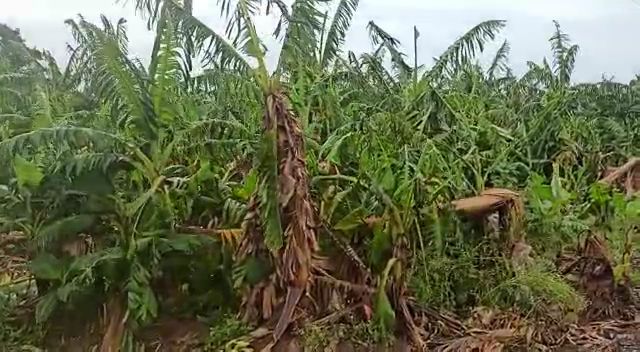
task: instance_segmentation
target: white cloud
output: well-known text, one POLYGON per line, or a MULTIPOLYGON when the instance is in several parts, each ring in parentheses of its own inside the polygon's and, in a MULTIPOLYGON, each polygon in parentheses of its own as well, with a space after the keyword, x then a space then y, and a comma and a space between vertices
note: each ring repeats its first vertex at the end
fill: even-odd
MULTIPOLYGON (((575 42, 581 45, 581 52, 577 62, 575 78, 579 80, 596 80, 605 72, 623 81, 632 78, 635 73, 640 73, 640 48, 632 44, 633 34, 640 32, 640 0, 395 0, 361 0, 360 5, 347 40, 347 48, 359 52, 370 50, 370 45, 365 28, 368 20, 373 20, 408 45, 412 43, 412 26, 417 25, 421 33, 419 41, 419 62, 429 64, 432 57, 439 55, 450 43, 475 24, 487 19, 505 19, 509 22, 503 34, 510 41, 512 48, 511 62, 517 70, 524 70, 526 60, 539 61, 542 57, 549 54, 548 38, 554 29, 550 20, 557 19, 575 42)), ((134 13, 132 0, 128 4, 116 3, 112 0, 0 0, 0 21, 21 29, 24 37, 33 45, 49 49, 60 61, 66 57, 65 44, 73 39, 63 21, 80 13, 91 21, 98 21, 101 12, 114 20, 120 17, 127 17, 131 44, 131 53, 144 59, 148 56, 153 40, 153 33, 146 30, 145 22, 134 13)), ((224 29, 224 21, 220 18, 216 0, 194 0, 194 13, 213 28, 219 30, 224 29)), ((257 20, 258 31, 266 37, 270 34, 276 21, 273 17, 262 17, 257 20)), ((273 40, 268 40, 273 52, 277 43, 273 40)))

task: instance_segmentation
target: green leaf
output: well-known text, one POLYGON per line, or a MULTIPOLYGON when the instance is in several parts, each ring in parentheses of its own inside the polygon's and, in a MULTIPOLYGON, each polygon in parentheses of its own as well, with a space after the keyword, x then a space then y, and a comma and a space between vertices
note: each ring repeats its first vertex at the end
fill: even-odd
POLYGON ((597 182, 592 185, 589 189, 590 197, 595 204, 602 205, 606 204, 610 198, 610 186, 597 182))
POLYGON ((90 277, 96 266, 104 264, 109 265, 119 262, 121 260, 126 256, 121 247, 113 247, 88 254, 83 256, 75 257, 69 266, 65 274, 65 281, 68 281, 69 276, 73 275, 79 272, 83 275, 86 274, 90 277))
POLYGON ((8 187, 8 186, 0 184, 0 197, 3 197, 9 195, 11 193, 8 187))
POLYGON ((370 245, 370 259, 372 266, 378 270, 381 270, 382 265, 384 265, 385 261, 391 253, 392 245, 392 239, 389 233, 383 229, 381 224, 376 224, 373 230, 373 238, 370 245))
POLYGON ((82 214, 71 216, 58 220, 43 227, 38 231, 37 236, 40 246, 45 247, 55 241, 59 241, 70 237, 88 229, 93 225, 96 219, 95 215, 82 214))
POLYGON ((265 131, 260 151, 260 166, 259 170, 261 182, 260 193, 260 203, 263 226, 265 233, 265 245, 273 252, 279 250, 283 245, 283 231, 280 217, 279 200, 278 170, 276 136, 276 131, 265 131))
POLYGON ((353 135, 353 131, 348 133, 342 136, 332 145, 330 150, 326 158, 328 160, 332 163, 336 165, 340 165, 341 164, 340 155, 340 149, 346 139, 353 135))
POLYGON ((395 324, 395 313, 386 293, 383 291, 379 290, 376 294, 374 312, 374 319, 384 330, 388 332, 392 331, 395 324))
POLYGON ((192 235, 182 234, 176 234, 166 238, 161 238, 160 243, 159 250, 163 252, 174 251, 188 253, 192 252, 197 248, 203 244, 203 240, 198 237, 192 235))
POLYGON ((72 283, 63 285, 59 287, 56 291, 56 294, 59 300, 66 303, 69 299, 70 296, 72 292, 77 290, 78 288, 77 286, 73 284, 73 281, 72 283))
POLYGON ((28 161, 21 157, 22 156, 17 155, 14 159, 14 169, 19 186, 23 187, 25 186, 34 188, 39 186, 41 182, 44 177, 44 175, 38 166, 33 163, 28 161))
POLYGON ((255 170, 251 170, 244 180, 242 187, 236 188, 234 191, 234 195, 239 198, 243 200, 248 200, 254 192, 256 188, 258 181, 258 175, 255 170))
POLYGON ((391 271, 397 262, 397 258, 393 258, 388 261, 382 274, 380 275, 378 285, 376 292, 374 312, 374 319, 381 328, 388 332, 392 331, 395 324, 395 313, 386 293, 386 286, 391 271))
POLYGON ((543 176, 534 173, 531 177, 531 190, 532 196, 540 201, 551 200, 553 199, 553 194, 550 186, 545 184, 545 181, 543 176))
POLYGON ((559 175, 559 167, 556 163, 553 166, 553 174, 551 182, 551 188, 554 198, 562 202, 568 201, 572 195, 567 191, 566 191, 562 185, 561 179, 559 175))
POLYGON ((341 46, 343 43, 352 19, 358 6, 359 0, 341 0, 335 13, 331 24, 328 31, 324 49, 321 57, 322 65, 323 67, 327 67, 338 54, 341 46))
POLYGON ((73 179, 72 187, 73 189, 87 194, 102 195, 106 195, 111 194, 114 190, 113 185, 107 175, 100 170, 91 170, 91 171, 83 173, 73 179))
POLYGON ((156 178, 151 186, 148 190, 127 206, 126 213, 129 217, 135 215, 138 210, 144 207, 146 204, 152 197, 164 182, 165 178, 164 176, 160 176, 156 178))
POLYGON ((4 140, 0 142, 0 158, 5 158, 13 156, 30 146, 36 148, 50 145, 53 141, 57 145, 79 149, 92 146, 96 149, 105 148, 114 145, 123 145, 132 148, 132 146, 127 144, 117 136, 106 132, 88 128, 76 127, 59 127, 55 128, 44 128, 20 134, 4 140))
POLYGON ((348 187, 348 188, 342 191, 337 193, 330 201, 330 206, 326 214, 325 213, 326 219, 324 220, 328 223, 332 223, 334 213, 337 208, 340 204, 346 197, 351 191, 353 189, 352 187, 348 187))
POLYGON ((32 129, 48 128, 52 126, 51 106, 47 92, 39 85, 36 88, 36 97, 35 106, 37 109, 33 120, 32 129))
POLYGON ((266 263, 262 260, 258 258, 254 257, 248 257, 244 265, 245 277, 248 284, 253 285, 257 284, 266 278, 269 274, 271 270, 269 263, 266 263))
POLYGON ((636 199, 636 200, 631 201, 627 204, 625 213, 626 216, 631 218, 632 219, 636 218, 640 218, 640 199, 636 199))
POLYGON ((359 207, 352 211, 340 220, 333 228, 337 230, 347 231, 358 227, 362 224, 364 219, 369 213, 363 207, 359 207))
POLYGON ((37 279, 50 280, 59 280, 62 278, 64 270, 64 266, 61 261, 49 253, 42 253, 32 260, 30 264, 30 269, 33 274, 37 279))
POLYGON ((58 302, 58 297, 55 291, 51 291, 45 295, 40 298, 36 306, 35 316, 36 318, 36 323, 40 324, 46 321, 51 315, 57 306, 58 302))
POLYGON ((158 303, 155 295, 150 286, 146 286, 144 290, 143 291, 143 298, 150 318, 153 318, 157 316, 158 310, 158 303))
POLYGON ((50 118, 50 117, 40 114, 35 117, 34 116, 33 122, 32 129, 37 130, 35 129, 48 128, 52 127, 52 122, 50 118))
POLYGON ((379 184, 385 192, 389 192, 393 190, 395 187, 395 177, 393 172, 391 168, 390 167, 386 167, 379 176, 378 181, 379 184))
POLYGON ((151 273, 140 263, 136 261, 132 265, 130 275, 126 285, 128 307, 136 320, 142 323, 147 322, 157 316, 158 303, 150 285, 151 273))
POLYGON ((202 183, 207 181, 214 180, 216 175, 215 174, 211 169, 211 165, 209 161, 207 160, 205 161, 201 161, 200 166, 198 170, 195 174, 193 178, 195 182, 195 184, 202 183))

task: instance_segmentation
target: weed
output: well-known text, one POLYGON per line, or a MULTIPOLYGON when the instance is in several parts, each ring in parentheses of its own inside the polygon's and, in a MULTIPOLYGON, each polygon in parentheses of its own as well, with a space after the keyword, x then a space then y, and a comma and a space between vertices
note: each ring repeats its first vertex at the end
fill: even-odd
POLYGON ((231 315, 223 315, 212 323, 205 345, 205 351, 210 351, 214 352, 223 351, 238 351, 236 352, 245 351, 248 347, 248 343, 241 338, 251 331, 249 326, 231 315))
POLYGON ((505 309, 516 307, 526 314, 537 313, 549 313, 545 309, 550 306, 560 310, 565 313, 578 313, 585 307, 585 299, 562 277, 550 269, 548 265, 537 263, 533 267, 520 269, 515 272, 513 277, 502 282, 484 296, 482 300, 484 304, 505 309))

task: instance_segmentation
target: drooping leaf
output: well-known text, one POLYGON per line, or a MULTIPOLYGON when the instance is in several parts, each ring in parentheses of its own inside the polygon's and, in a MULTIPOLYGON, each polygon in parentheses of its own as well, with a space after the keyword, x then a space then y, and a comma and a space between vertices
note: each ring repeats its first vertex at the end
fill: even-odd
POLYGON ((498 73, 507 73, 509 69, 508 66, 508 57, 510 50, 510 45, 506 39, 497 51, 487 72, 487 74, 490 80, 494 79, 498 73))
POLYGON ((321 58, 322 64, 323 67, 327 67, 339 53, 340 47, 343 43, 353 17, 358 6, 359 0, 341 0, 335 12, 330 26, 326 36, 326 40, 321 58))
POLYGON ((143 208, 158 190, 165 180, 165 176, 159 176, 153 183, 150 188, 131 203, 127 207, 126 211, 128 216, 132 216, 138 212, 142 208, 143 208))
POLYGON ((571 45, 569 36, 562 31, 558 22, 554 20, 554 24, 556 29, 553 36, 548 40, 551 42, 554 55, 553 60, 553 72, 560 83, 565 85, 570 83, 571 75, 575 65, 575 59, 579 50, 578 45, 571 45))
POLYGON ((95 223, 96 219, 95 215, 81 214, 79 215, 74 215, 64 218, 55 221, 42 227, 37 233, 36 235, 39 245, 46 248, 51 243, 65 240, 90 228, 95 223))
POLYGON ((504 27, 506 22, 502 20, 487 20, 473 27, 466 33, 447 48, 444 53, 440 55, 436 62, 427 75, 426 77, 437 78, 448 70, 456 70, 463 66, 475 57, 478 53, 483 52, 487 41, 494 39, 498 31, 504 27))
POLYGON ((40 298, 36 306, 35 319, 36 317, 36 323, 41 324, 47 321, 56 308, 58 303, 58 298, 55 290, 54 290, 41 297, 40 298))
POLYGON ((384 271, 380 274, 378 285, 375 296, 374 318, 377 323, 384 331, 388 332, 393 331, 395 324, 395 312, 390 302, 386 291, 387 283, 391 271, 397 263, 397 258, 392 258, 388 261, 384 271))
MULTIPOLYGON (((342 146, 346 140, 353 135, 353 131, 340 136, 331 136, 334 137, 339 137, 335 142, 330 144, 330 149, 326 157, 326 159, 330 161, 336 165, 341 165, 340 154, 340 150, 342 146)), ((325 145, 330 142, 332 142, 331 137, 330 137, 322 148, 321 153, 325 149, 325 145)))
POLYGON ((378 175, 378 179, 377 181, 382 189, 386 192, 390 192, 394 190, 396 183, 395 175, 391 167, 386 167, 382 169, 378 175))
POLYGON ((89 195, 104 196, 111 194, 114 190, 114 187, 110 179, 103 171, 95 169, 88 172, 83 173, 73 179, 71 188, 77 191, 85 193, 89 195))
POLYGON ((317 58, 320 54, 318 48, 320 43, 318 39, 320 36, 324 15, 319 9, 319 1, 315 0, 296 0, 292 5, 291 17, 283 40, 283 44, 277 67, 279 72, 284 72, 287 68, 308 67, 317 64, 317 58))
POLYGON ((337 208, 347 196, 354 188, 350 187, 339 192, 330 200, 329 199, 330 204, 329 208, 325 210, 322 215, 327 223, 332 223, 333 216, 337 208))
POLYGON ((346 231, 356 228, 362 225, 366 216, 369 214, 364 207, 358 207, 345 216, 332 227, 337 230, 346 231))
MULTIPOLYGON (((411 77, 412 69, 405 61, 405 55, 399 50, 400 42, 395 38, 381 28, 372 21, 371 20, 367 26, 371 40, 374 45, 379 45, 373 56, 377 59, 380 59, 384 49, 390 54, 392 63, 396 73, 401 79, 411 77)), ((376 65, 379 71, 381 67, 377 63, 376 65)), ((371 60, 366 60, 371 63, 371 60)))
POLYGON ((46 252, 39 255, 31 261, 30 265, 30 269, 34 276, 39 279, 48 280, 60 280, 62 277, 64 269, 63 263, 57 258, 51 254, 46 252))
POLYGON ((383 224, 379 223, 374 226, 373 231, 373 238, 372 238, 369 250, 370 255, 369 256, 372 267, 380 271, 391 253, 392 243, 392 239, 388 232, 384 230, 382 225, 383 224))

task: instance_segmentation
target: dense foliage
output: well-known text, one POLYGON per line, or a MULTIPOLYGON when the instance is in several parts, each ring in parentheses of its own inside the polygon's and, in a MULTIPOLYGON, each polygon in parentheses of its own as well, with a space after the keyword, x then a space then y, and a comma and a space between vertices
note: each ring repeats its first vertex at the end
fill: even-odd
POLYGON ((25 236, 24 253, 38 290, 34 321, 50 330, 107 315, 102 346, 139 343, 133 334, 163 316, 197 315, 218 321, 237 312, 254 323, 276 318, 276 339, 288 328, 294 309, 312 311, 315 318, 359 301, 372 309, 374 331, 412 330, 403 309, 410 295, 421 305, 467 313, 479 305, 531 312, 550 302, 575 313, 584 308, 581 296, 560 276, 552 261, 565 247, 574 245, 595 229, 605 234, 612 247, 619 281, 633 276, 628 264, 640 208, 637 200, 595 185, 605 167, 619 165, 640 152, 640 82, 571 84, 571 76, 578 51, 557 23, 550 39, 552 60, 528 63, 529 71, 517 77, 508 66, 509 43, 504 42, 494 54, 483 51, 506 23, 491 19, 468 30, 431 64, 409 64, 396 38, 372 22, 367 25, 375 51, 359 55, 341 48, 359 0, 340 0, 333 15, 326 15, 324 1, 296 0, 290 8, 278 0, 221 2, 228 24, 226 33, 217 33, 194 17, 190 0, 136 0, 135 5, 156 35, 148 68, 129 54, 125 20, 90 23, 81 17, 66 21, 74 37, 69 64, 61 68, 48 53, 29 48, 17 32, 3 25, 0 34, 0 233, 25 236), (527 238, 534 263, 521 270, 512 262, 508 241, 490 236, 485 228, 455 215, 447 205, 454 199, 475 195, 493 186, 521 191, 526 203, 518 238, 527 238), (270 73, 265 66, 265 49, 251 20, 264 11, 277 13, 281 19, 274 34, 283 44, 276 69, 270 73), (314 292, 330 288, 344 298, 337 306, 306 308, 305 297, 322 297, 314 292), (477 63, 479 55, 495 55, 488 68, 477 63), (362 285, 374 291, 363 297, 362 285))

